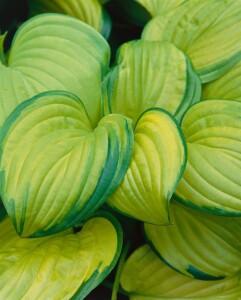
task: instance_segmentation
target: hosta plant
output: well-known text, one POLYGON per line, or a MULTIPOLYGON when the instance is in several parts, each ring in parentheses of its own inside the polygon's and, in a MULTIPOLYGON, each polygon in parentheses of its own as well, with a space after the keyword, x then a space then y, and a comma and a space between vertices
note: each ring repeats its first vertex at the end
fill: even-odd
POLYGON ((241 194, 241 136, 240 75, 241 49, 240 40, 241 0, 204 0, 168 1, 122 0, 121 5, 128 13, 124 16, 117 1, 110 1, 105 7, 113 19, 112 49, 102 34, 107 35, 103 6, 108 1, 59 1, 34 0, 23 3, 29 6, 25 16, 39 14, 20 25, 13 38, 3 30, 0 39, 0 201, 0 298, 9 300, 34 299, 61 299, 112 300, 121 299, 142 300, 177 299, 217 299, 236 300, 241 298, 241 250, 240 246, 241 194), (134 37, 129 29, 132 20, 146 25, 142 33, 134 37), (124 245, 122 250, 122 231, 116 218, 120 221, 124 232, 124 245), (115 54, 115 43, 121 41, 125 39, 115 54), (112 296, 107 295, 105 287, 111 287, 112 296))

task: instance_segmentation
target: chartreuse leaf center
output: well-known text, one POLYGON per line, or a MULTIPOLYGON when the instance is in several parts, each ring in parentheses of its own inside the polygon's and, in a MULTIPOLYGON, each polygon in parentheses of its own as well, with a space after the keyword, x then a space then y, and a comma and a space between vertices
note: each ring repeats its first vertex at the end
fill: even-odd
POLYGON ((104 203, 108 197, 118 186, 125 174, 131 158, 133 145, 133 133, 131 120, 119 115, 109 115, 101 119, 97 127, 93 128, 81 100, 72 94, 65 92, 54 91, 41 94, 23 103, 9 117, 3 127, 1 138, 1 180, 2 184, 1 195, 5 206, 15 225, 17 232, 23 236, 40 236, 57 232, 74 225, 84 219, 104 203))
POLYGON ((158 257, 146 243, 144 245, 136 249, 127 260, 124 266, 121 278, 121 284, 125 291, 129 292, 129 300, 152 300, 171 299, 175 300, 194 299, 204 300, 221 299, 239 299, 241 295, 241 274, 239 273, 221 280, 199 280, 185 276, 171 268, 158 257))
POLYGON ((179 120, 191 104, 200 100, 201 88, 201 84, 199 78, 193 70, 189 60, 185 54, 170 43, 138 40, 129 42, 122 45, 117 52, 116 60, 116 64, 107 74, 102 85, 104 98, 104 113, 120 113, 132 119, 135 124, 142 113, 146 110, 153 107, 163 108, 172 114, 179 120))
POLYGON ((189 109, 184 118, 182 124, 182 128, 187 141, 188 151, 188 156, 187 167, 175 193, 180 201, 186 204, 211 213, 225 215, 241 215, 241 179, 240 175, 241 161, 241 125, 240 121, 241 115, 241 104, 239 101, 214 99, 200 102, 189 109))
POLYGON ((176 270, 186 275, 203 280, 218 280, 236 273, 241 269, 241 246, 239 233, 241 225, 241 217, 236 217, 216 216, 198 211, 181 205, 173 201, 170 206, 170 211, 172 226, 156 226, 145 223, 145 234, 150 244, 154 247, 161 258, 176 270))
POLYGON ((84 299, 89 293, 93 289, 108 275, 116 263, 119 256, 122 243, 122 233, 119 223, 111 216, 105 213, 96 216, 86 222, 81 230, 75 234, 70 230, 65 231, 60 234, 46 237, 29 239, 21 238, 17 235, 9 218, 7 217, 0 222, 0 240, 1 238, 0 253, 1 260, 0 265, 0 299, 7 299, 25 300, 30 299, 51 299, 55 300, 84 299))
POLYGON ((216 1, 216 0, 195 0, 191 1, 185 1, 180 5, 171 13, 158 16, 150 21, 146 26, 143 32, 142 38, 146 40, 156 40, 172 42, 181 49, 188 54, 195 69, 198 73, 203 83, 214 80, 221 76, 233 66, 236 62, 240 60, 241 54, 241 47, 239 41, 241 18, 241 1, 225 0, 216 1))
POLYGON ((110 47, 104 38, 95 29, 76 18, 59 14, 48 13, 36 16, 23 23, 16 32, 9 50, 8 65, 6 66, 0 64, 0 127, 17 105, 41 92, 52 90, 63 90, 71 92, 81 98, 88 112, 93 127, 95 127, 100 119, 100 115, 101 81, 108 69, 110 56, 110 47))
POLYGON ((110 19, 106 12, 98 0, 88 0, 90 1, 74 0, 65 1, 59 0, 52 0, 51 2, 47 0, 34 0, 29 2, 29 13, 31 16, 36 15, 42 13, 57 13, 66 14, 77 18, 88 24, 104 35, 104 37, 108 38, 110 33, 111 28, 111 24, 110 19))
POLYGON ((162 109, 154 108, 143 113, 140 117, 136 125, 134 132, 134 150, 131 162, 127 172, 120 186, 110 198, 108 202, 112 207, 125 214, 139 220, 154 224, 163 225, 169 224, 169 210, 168 208, 170 199, 184 171, 186 160, 186 145, 181 131, 175 119, 168 113, 162 109))

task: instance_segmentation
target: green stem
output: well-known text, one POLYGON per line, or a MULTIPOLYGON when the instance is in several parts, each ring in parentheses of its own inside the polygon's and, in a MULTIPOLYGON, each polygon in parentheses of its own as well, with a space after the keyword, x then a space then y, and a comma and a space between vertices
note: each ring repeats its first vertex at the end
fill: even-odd
POLYGON ((122 252, 119 262, 117 270, 113 287, 112 292, 111 300, 117 300, 117 296, 119 289, 120 279, 123 267, 126 260, 127 255, 131 244, 130 239, 124 246, 122 252))
MULTIPOLYGON (((101 283, 101 285, 111 290, 112 292, 113 288, 113 282, 106 280, 105 281, 101 283)), ((129 294, 124 290, 120 287, 119 288, 118 293, 125 296, 129 296, 129 294)))
POLYGON ((5 64, 5 60, 4 49, 4 41, 7 34, 7 32, 6 32, 2 35, 0 35, 0 62, 2 62, 2 64, 5 64))

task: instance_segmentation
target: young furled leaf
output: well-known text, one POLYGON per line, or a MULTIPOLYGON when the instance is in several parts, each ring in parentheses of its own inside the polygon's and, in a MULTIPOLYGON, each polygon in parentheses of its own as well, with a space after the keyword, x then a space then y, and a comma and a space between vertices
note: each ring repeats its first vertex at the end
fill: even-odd
POLYGON ((221 76, 235 64, 241 58, 241 45, 238 38, 241 33, 241 0, 192 0, 185 2, 177 7, 174 12, 156 17, 147 24, 143 32, 142 38, 146 40, 156 40, 173 42, 179 48, 188 54, 195 69, 200 76, 203 83, 214 80, 221 76))
POLYGON ((203 280, 217 280, 232 275, 241 270, 241 238, 239 233, 241 229, 241 217, 227 217, 208 214, 186 207, 172 201, 170 208, 170 213, 172 225, 168 226, 156 226, 149 224, 145 224, 145 233, 148 240, 162 259, 176 270, 186 275, 194 277, 203 280))
POLYGON ((134 150, 131 162, 128 170, 122 182, 118 188, 110 197, 107 203, 120 212, 136 219, 154 224, 163 225, 169 224, 169 201, 184 171, 186 160, 186 145, 181 131, 175 119, 167 112, 159 108, 153 108, 143 113, 138 121, 134 130, 134 150))
POLYGON ((201 94, 201 84, 198 77, 192 68, 189 60, 185 54, 170 43, 155 42, 138 40, 129 42, 122 45, 117 54, 116 63, 106 76, 103 84, 104 106, 104 113, 120 113, 132 119, 135 124, 141 114, 146 110, 153 107, 160 107, 170 112, 179 120, 190 105, 200 100, 201 94))
POLYGON ((228 215, 241 215, 241 178, 240 174, 241 164, 241 121, 241 102, 232 100, 206 100, 192 106, 185 115, 181 127, 187 142, 188 152, 188 156, 187 165, 183 176, 175 192, 177 199, 189 206, 215 214, 228 215))
POLYGON ((105 213, 88 220, 84 225, 80 232, 74 234, 71 230, 65 231, 60 234, 47 237, 26 239, 27 238, 20 238, 16 233, 8 217, 7 217, 0 222, 0 238, 1 242, 0 247, 0 299, 7 299, 23 300, 32 299, 43 299, 64 300, 75 299, 82 300, 107 276, 117 262, 122 246, 122 233, 121 228, 117 221, 111 216, 105 213))
POLYGON ((241 274, 236 274, 222 280, 214 280, 210 281, 194 279, 183 275, 177 272, 161 261, 159 257, 152 251, 148 245, 143 245, 134 251, 125 263, 121 277, 121 284, 124 290, 128 292, 130 300, 165 300, 169 299, 176 300, 194 299, 201 300, 211 300, 215 299, 220 300, 238 300, 241 296, 241 274))
POLYGON ((52 1, 44 0, 30 0, 29 3, 30 17, 42 13, 60 13, 69 15, 75 17, 88 24, 94 28, 101 33, 102 33, 105 38, 108 38, 110 33, 111 27, 111 22, 109 17, 107 13, 101 5, 100 1, 96 0, 70 0, 66 1, 60 0, 50 0, 52 1))
POLYGON ((109 115, 100 120, 96 128, 93 128, 83 105, 79 98, 66 92, 51 91, 43 93, 25 102, 16 108, 6 121, 2 129, 0 137, 1 143, 1 162, 0 166, 1 182, 1 197, 8 213, 11 217, 18 233, 22 236, 41 236, 54 233, 70 227, 85 219, 94 211, 101 206, 120 184, 129 165, 132 153, 133 143, 133 132, 131 120, 119 115, 109 115))
POLYGON ((106 41, 98 32, 88 25, 73 17, 57 14, 42 14, 31 19, 24 23, 18 30, 13 40, 8 59, 7 65, 0 64, 0 126, 17 105, 40 92, 51 90, 63 90, 71 92, 79 96, 84 103, 94 127, 100 119, 101 80, 108 69, 110 54, 110 50, 106 41))

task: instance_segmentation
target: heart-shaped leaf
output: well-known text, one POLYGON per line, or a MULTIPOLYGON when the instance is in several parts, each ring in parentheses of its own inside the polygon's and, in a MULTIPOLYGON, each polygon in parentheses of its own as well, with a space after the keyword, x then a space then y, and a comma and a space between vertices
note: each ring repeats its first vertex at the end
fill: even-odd
POLYGON ((70 0, 66 1, 58 0, 50 0, 52 1, 44 0, 29 0, 29 10, 30 16, 36 15, 42 13, 46 13, 50 12, 57 13, 61 13, 73 16, 83 21, 91 26, 101 33, 107 38, 109 37, 111 26, 110 18, 108 17, 107 13, 103 8, 99 0, 90 0, 86 1, 80 0, 70 0))
POLYGON ((183 177, 180 182, 175 193, 179 199, 187 205, 216 214, 235 215, 241 215, 241 178, 240 174, 241 164, 241 124, 240 120, 241 116, 241 102, 232 100, 209 100, 200 102, 189 109, 184 118, 181 126, 187 142, 188 152, 188 159, 186 168, 183 177))
POLYGON ((203 280, 213 280, 222 278, 232 275, 241 270, 241 238, 240 234, 241 226, 241 217, 227 217, 208 214, 172 202, 170 206, 170 214, 173 225, 167 226, 157 226, 149 224, 145 224, 145 233, 148 240, 163 260, 175 269, 184 274, 203 280))
POLYGON ((54 300, 85 299, 88 293, 100 283, 109 273, 116 263, 119 256, 122 245, 122 232, 120 226, 114 218, 106 214, 91 219, 86 222, 80 232, 75 234, 70 230, 48 237, 27 239, 18 237, 8 217, 0 222, 0 238, 1 242, 0 249, 0 299, 6 299, 24 300, 31 299, 49 299, 54 300))
POLYGON ((185 2, 177 7, 174 12, 157 17, 150 21, 144 30, 142 37, 147 40, 160 40, 172 42, 189 55, 194 66, 201 78, 202 82, 209 82, 221 76, 237 62, 241 56, 241 45, 239 41, 239 37, 241 33, 241 0, 192 0, 185 2))
POLYGON ((241 297, 241 274, 226 278, 222 280, 217 280, 207 281, 194 279, 183 275, 177 272, 162 262, 154 252, 150 249, 148 245, 143 245, 132 253, 126 262, 124 266, 121 278, 121 283, 124 290, 128 292, 130 296, 130 300, 154 300, 169 299, 182 300, 186 299, 209 300, 219 299, 236 300, 241 297))
POLYGON ((163 110, 157 108, 153 108, 145 112, 138 121, 134 131, 134 150, 131 162, 128 170, 121 184, 116 191, 110 198, 108 202, 112 207, 125 214, 139 220, 155 224, 169 224, 169 208, 168 210, 169 201, 184 171, 186 160, 186 148, 184 139, 181 131, 176 121, 170 114, 163 110))
POLYGON ((42 14, 31 19, 26 22, 20 27, 15 36, 11 47, 7 66, 0 64, 0 127, 6 118, 18 104, 41 92, 51 90, 63 90, 72 92, 81 98, 89 114, 93 127, 97 124, 100 118, 100 114, 101 80, 108 68, 110 54, 110 50, 108 45, 104 38, 95 30, 91 27, 75 18, 58 14, 42 14))
POLYGON ((45 92, 25 102, 14 110, 3 126, 0 137, 1 143, 1 163, 0 167, 2 188, 1 195, 8 213, 11 217, 18 233, 23 236, 40 236, 60 231, 78 223, 103 204, 110 195, 118 186, 122 180, 129 165, 132 153, 133 143, 133 132, 131 120, 119 115, 109 115, 100 120, 97 127, 93 128, 81 101, 75 96, 66 92, 45 92))
POLYGON ((221 77, 216 80, 211 82, 204 85, 202 91, 202 99, 206 100, 207 99, 213 98, 220 99, 224 99, 241 100, 241 87, 240 83, 241 79, 241 61, 236 64, 227 72, 221 77))
POLYGON ((131 118, 135 124, 141 113, 150 108, 155 107, 160 107, 170 112, 179 120, 191 104, 200 100, 201 92, 201 84, 199 79, 192 69, 189 60, 183 52, 170 43, 155 42, 143 41, 139 40, 126 43, 121 46, 116 57, 116 64, 107 75, 103 84, 104 98, 105 99, 104 106, 105 113, 111 112, 114 113, 121 113, 131 118))

